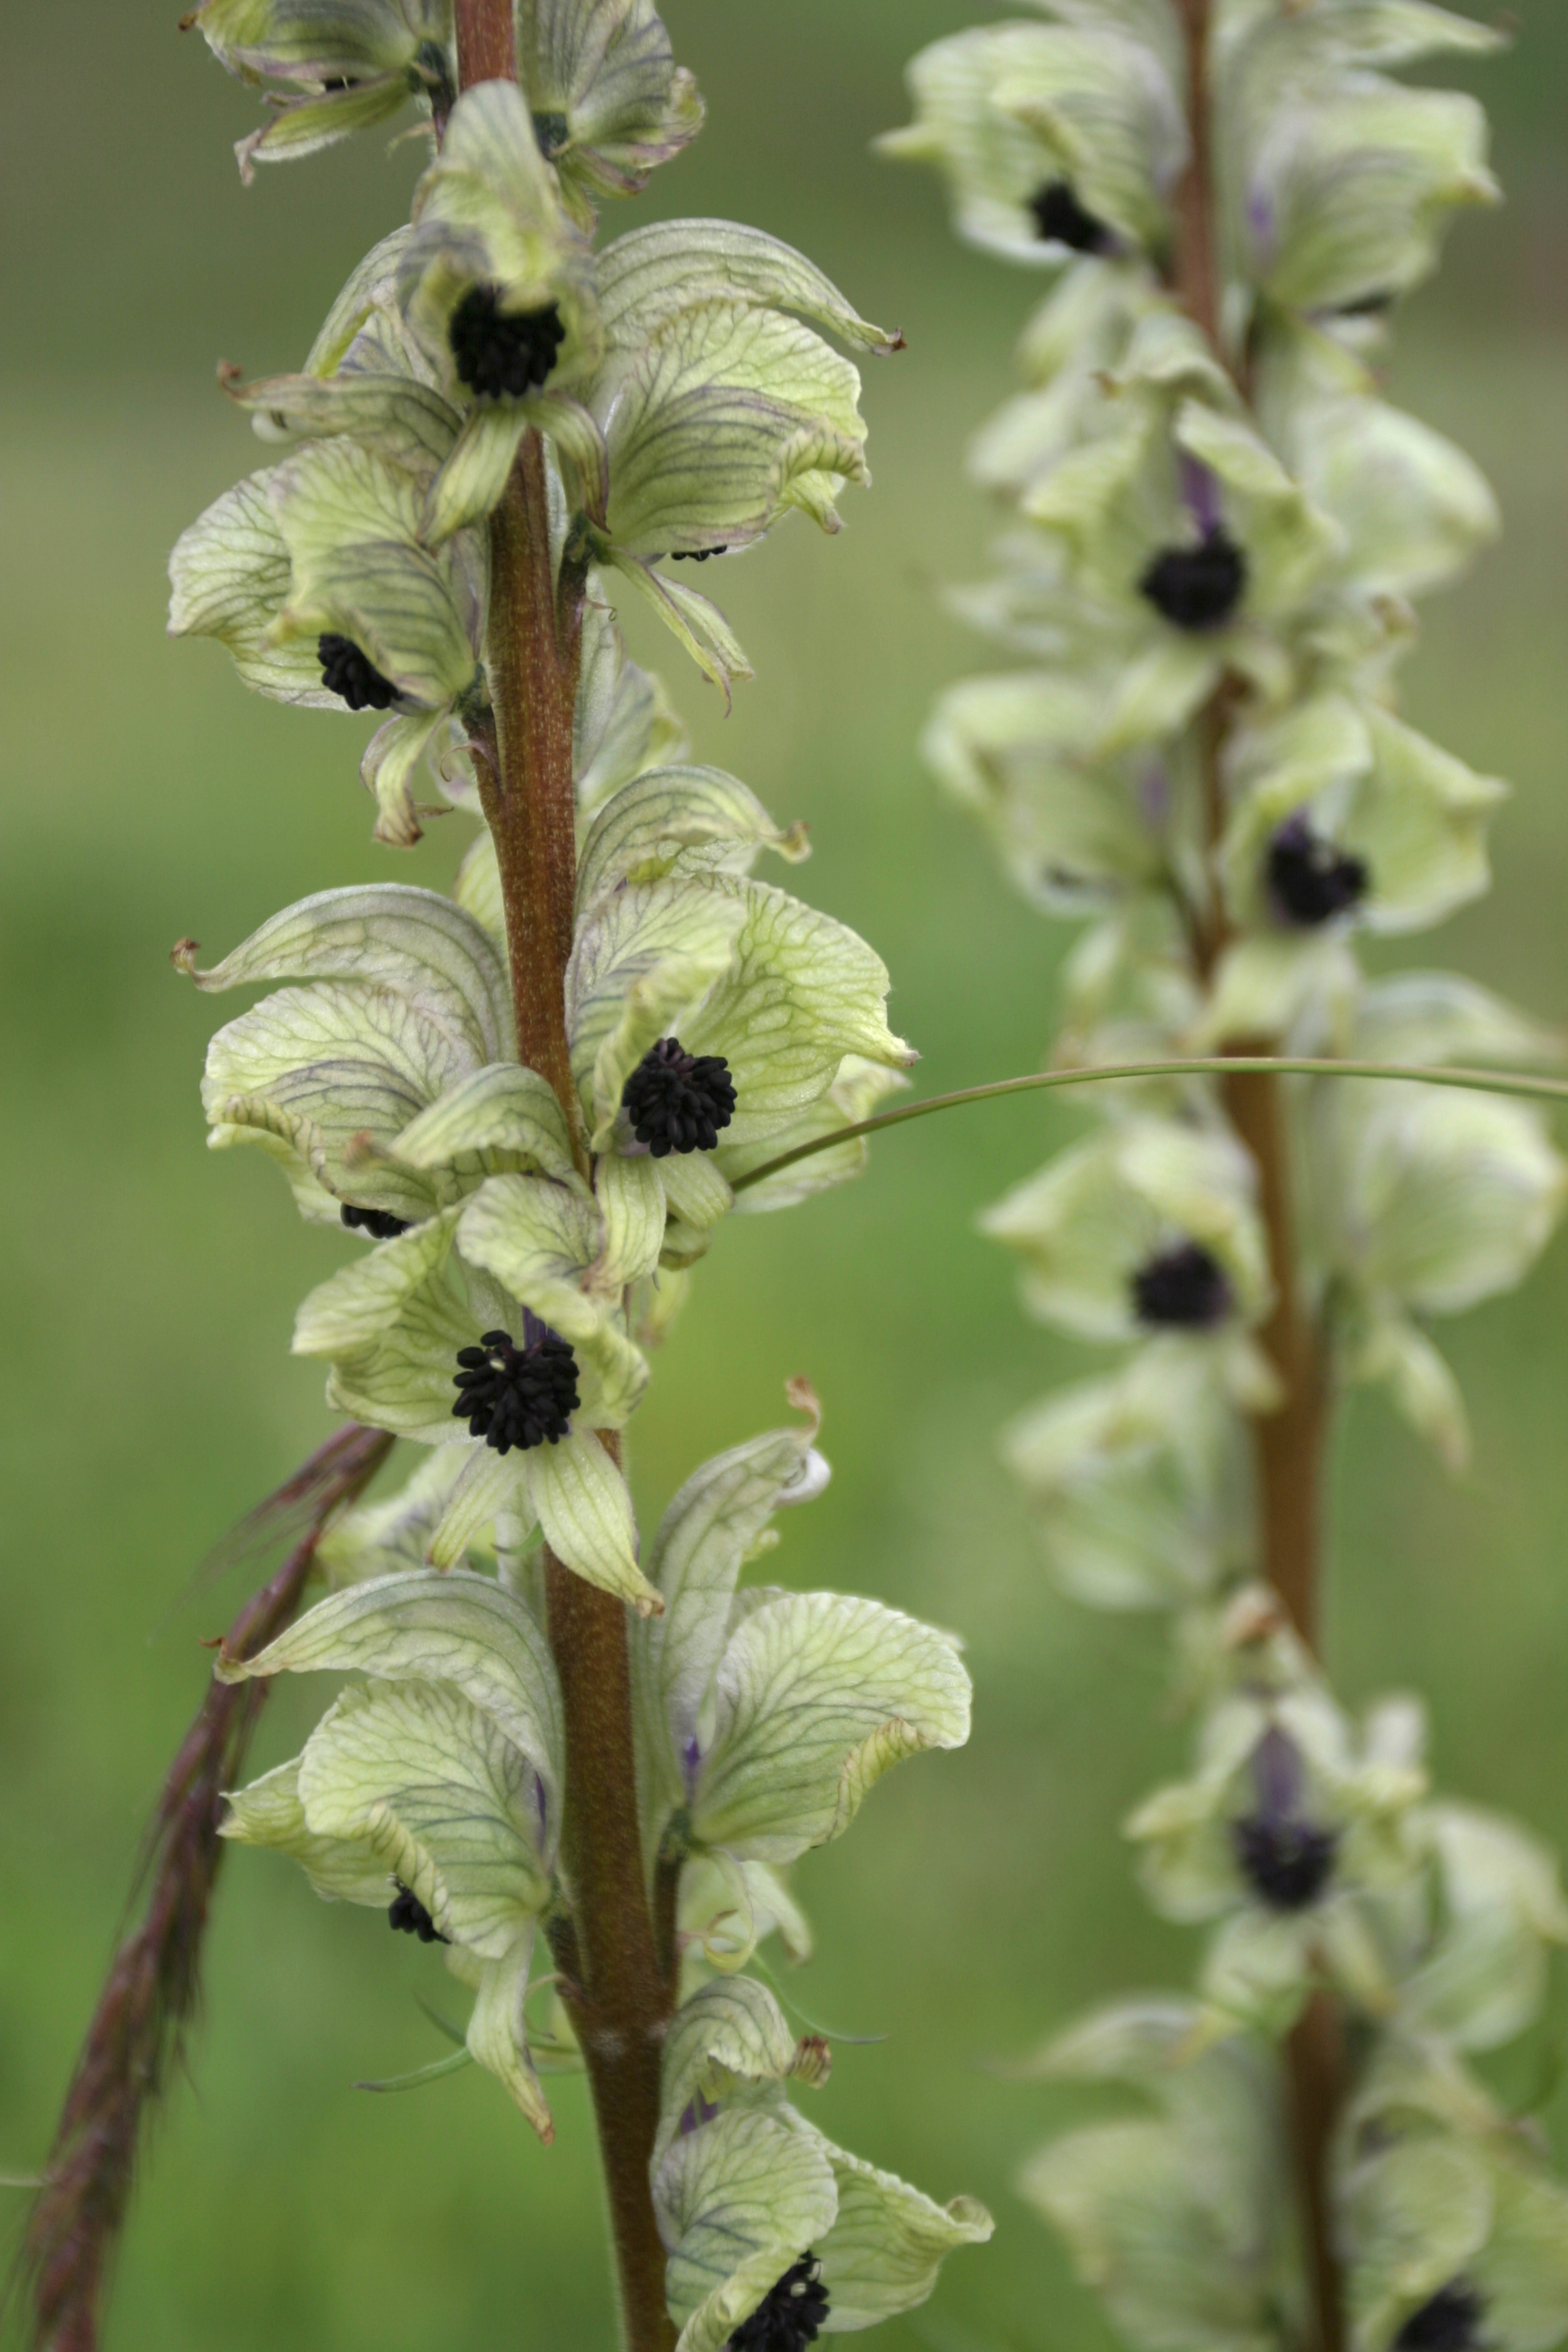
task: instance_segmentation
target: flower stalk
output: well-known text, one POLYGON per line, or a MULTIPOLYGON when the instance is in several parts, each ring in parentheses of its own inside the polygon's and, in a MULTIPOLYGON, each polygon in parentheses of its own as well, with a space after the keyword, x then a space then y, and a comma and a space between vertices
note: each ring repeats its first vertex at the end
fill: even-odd
MULTIPOLYGON (((676 2339, 665 2296, 665 2253, 651 2198, 651 2165, 659 2115, 661 2047, 675 2001, 674 1978, 659 1967, 639 1844, 626 1603, 576 1576, 544 1547, 546 1622, 563 1700, 566 1794, 561 1842, 574 1895, 572 1919, 552 1937, 563 1999, 588 2070, 609 2210, 626 2352, 668 2352, 676 2339)), ((481 802, 496 850, 520 1060, 548 1079, 561 1103, 580 1173, 590 1170, 566 1032, 565 972, 573 944, 577 859, 574 725, 580 675, 585 565, 568 551, 557 570, 552 561, 542 441, 534 427, 525 432, 502 496, 490 519, 489 666, 496 762, 476 761, 481 802)), ((457 0, 456 31, 460 88, 516 79, 513 0, 457 0)), ((619 1467, 619 1433, 604 1431, 601 1442, 619 1467)))
MULTIPOLYGON (((257 1657, 218 1663, 224 1682, 329 1667, 350 1676, 299 1755, 232 1796, 221 1834, 292 1856, 318 1890, 413 1932, 473 1994, 465 2046, 546 2143, 555 2130, 541 2071, 584 2069, 597 2121, 626 2352, 690 2352, 869 2326, 927 2298, 946 2252, 990 2235, 990 2216, 963 2197, 944 2207, 826 2141, 785 2092, 826 2078, 826 2046, 794 2036, 751 1958, 770 1937, 805 1958, 810 1933, 782 1872, 848 1825, 868 1788, 900 1758, 967 1737, 969 1685, 951 1641, 871 1602, 737 1585, 779 1509, 821 1491, 820 1406, 804 1381, 787 1391, 799 1423, 738 1445, 689 1475, 645 1549, 621 1456, 658 1344, 750 1169, 807 1137, 845 1136, 915 1057, 886 1025, 887 971, 863 940, 752 871, 807 850, 735 776, 693 764, 663 684, 626 656, 616 600, 638 597, 725 695, 751 668, 719 606, 673 567, 752 546, 795 509, 834 533, 843 488, 868 481, 858 370, 838 349, 898 350, 801 253, 738 223, 664 220, 598 244, 600 203, 637 192, 701 127, 702 103, 649 0, 203 0, 196 21, 226 64, 293 90, 241 163, 304 152, 413 102, 426 110, 433 152, 406 221, 359 262, 299 373, 226 388, 289 454, 214 504, 174 550, 171 626, 224 641, 246 681, 286 701, 384 714, 360 763, 389 847, 419 840, 418 769, 480 826, 450 893, 376 880, 287 908, 209 971, 187 940, 174 959, 200 987, 285 983, 214 1038, 203 1092, 216 1143, 259 1143, 284 1166, 303 1214, 360 1239, 299 1311, 294 1347, 329 1364, 329 1402, 425 1449, 405 1486, 335 1533, 327 1597, 257 1657)), ((781 1208, 860 1172, 855 1140, 804 1173, 747 1190, 744 1212, 781 1208)))

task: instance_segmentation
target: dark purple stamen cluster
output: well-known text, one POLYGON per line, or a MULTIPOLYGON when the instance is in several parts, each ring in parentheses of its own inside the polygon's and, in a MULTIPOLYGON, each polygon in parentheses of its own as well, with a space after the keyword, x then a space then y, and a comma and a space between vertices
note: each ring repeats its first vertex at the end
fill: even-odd
POLYGON ((1483 2300, 1474 2288, 1462 2280, 1451 2281, 1408 2317, 1394 2340, 1394 2352, 1475 2352, 1482 2341, 1483 2300))
POLYGON ((1244 594, 1247 579, 1247 557, 1222 528, 1216 525, 1196 545, 1163 550, 1150 563, 1139 583, 1140 592, 1173 625, 1195 635, 1216 629, 1230 620, 1244 594))
POLYGON ((416 1935, 422 1943, 448 1943, 449 1939, 443 1936, 436 1927, 429 1912, 419 1899, 401 1880, 396 1880, 397 1893, 388 1910, 388 1922, 394 1930, 416 1935))
POLYGON ((727 2340, 731 2352, 800 2352, 816 2339, 829 2311, 829 2295, 821 2282, 819 2263, 809 2249, 783 2274, 760 2305, 727 2340))
POLYGON ((479 397, 519 396, 546 382, 567 334, 555 302, 523 312, 502 312, 496 287, 481 284, 469 289, 456 306, 449 323, 448 339, 459 379, 479 397))
POLYGON ((1315 834, 1304 814, 1296 814, 1279 827, 1272 837, 1267 856, 1267 885, 1278 913, 1290 925, 1315 928, 1355 908, 1367 894, 1371 877, 1364 859, 1342 852, 1315 834))
POLYGON ((1034 215, 1041 240, 1058 242, 1081 254, 1100 254, 1110 249, 1113 241, 1108 226, 1082 205, 1069 182, 1062 178, 1042 185, 1028 200, 1028 208, 1034 215))
POLYGON ((637 1141, 647 1145, 654 1158, 716 1148, 719 1131, 731 1123, 737 1097, 725 1058, 716 1055, 692 1056, 673 1035, 658 1041, 626 1081, 621 1100, 637 1141))
POLYGON ((340 634, 328 632, 318 636, 317 654, 326 689, 341 698, 352 710, 389 709, 398 698, 398 688, 380 672, 353 640, 340 634))
POLYGON ((349 1230, 363 1230, 378 1241, 395 1238, 409 1230, 409 1222, 399 1218, 390 1213, 344 1202, 341 1206, 340 1213, 342 1224, 349 1230))
POLYGON ((1237 1864, 1253 1892, 1270 1908, 1286 1914, 1306 1908, 1322 1893, 1332 1873, 1338 1846, 1338 1832, 1317 1826, 1305 1815, 1302 1760, 1294 1741, 1275 1725, 1265 1732, 1253 1754, 1251 1768, 1258 1801, 1254 1812, 1232 1823, 1231 1833, 1237 1864))
POLYGON ((721 545, 695 551, 672 551, 669 561, 688 561, 700 563, 722 555, 728 551, 721 545))
POLYGON ((579 1406, 576 1361, 570 1345, 554 1332, 541 1327, 540 1335, 520 1349, 503 1329, 485 1332, 479 1344, 458 1350, 455 1383, 459 1392, 452 1415, 468 1421, 470 1433, 501 1454, 557 1443, 570 1433, 570 1416, 579 1406))
POLYGON ((1304 1909, 1319 1898, 1331 1875, 1338 1845, 1337 1834, 1298 1819, 1270 1820, 1260 1812, 1233 1823, 1232 1833, 1237 1862, 1253 1892, 1271 1909, 1288 1913, 1304 1909))
POLYGON ((1208 1251, 1195 1242, 1185 1242, 1158 1253, 1135 1272, 1131 1281, 1136 1318, 1145 1326, 1193 1329, 1213 1328, 1225 1320, 1234 1304, 1230 1283, 1223 1268, 1208 1251))

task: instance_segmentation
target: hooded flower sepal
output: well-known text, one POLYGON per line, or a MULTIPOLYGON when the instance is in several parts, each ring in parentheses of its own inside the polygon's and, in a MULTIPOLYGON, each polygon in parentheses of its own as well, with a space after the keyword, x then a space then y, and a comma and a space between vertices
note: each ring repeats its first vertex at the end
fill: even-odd
POLYGON ((1435 268, 1446 219, 1458 205, 1497 201, 1497 185, 1486 165, 1487 121, 1479 101, 1465 94, 1404 88, 1373 68, 1405 64, 1427 52, 1489 50, 1500 42, 1495 30, 1436 6, 1384 7, 1310 16, 1259 14, 1230 45, 1225 72, 1235 194, 1232 246, 1243 275, 1279 305, 1329 315, 1407 291, 1435 268))
POLYGON ((1140 1115, 1065 1151, 981 1217, 981 1231, 1016 1248, 1025 1261, 1024 1297, 1031 1312, 1079 1336, 1105 1341, 1146 1339, 1185 1365, 1187 1376, 1200 1369, 1238 1403, 1256 1412, 1278 1402, 1278 1387, 1252 1334, 1267 1311, 1270 1295, 1266 1246, 1256 1207, 1256 1176, 1250 1158, 1226 1130, 1140 1115))
POLYGON ((650 604, 727 697, 731 679, 752 672, 722 614, 689 582, 656 568, 663 558, 703 561, 754 542, 790 508, 801 508, 829 532, 840 527, 835 501, 846 481, 868 482, 857 369, 825 342, 816 327, 873 353, 900 349, 903 338, 864 320, 826 277, 795 250, 751 228, 722 221, 679 220, 652 226, 616 241, 597 258, 595 282, 608 352, 591 404, 606 445, 605 497, 587 506, 588 543, 595 557, 650 604))
POLYGON ((408 325, 447 397, 466 413, 466 422, 430 492, 423 530, 434 545, 488 513, 501 495, 521 437, 531 424, 552 434, 560 455, 584 477, 590 497, 602 478, 603 454, 597 432, 577 397, 597 367, 602 343, 587 244, 563 209, 557 181, 542 153, 527 102, 513 83, 487 80, 465 92, 452 110, 441 152, 416 188, 411 230, 398 257, 397 294, 408 325))
POLYGON ((968 1737, 970 1681, 950 1640, 871 1601, 761 1590, 736 1594, 742 1566, 764 1548, 772 1517, 782 1504, 812 1498, 826 1482, 827 1468, 813 1447, 819 1408, 804 1384, 792 1388, 791 1402, 809 1416, 805 1430, 777 1430, 706 1463, 676 1496, 661 1521, 647 1566, 664 1613, 632 1631, 643 1824, 650 1864, 674 1823, 681 1853, 713 1852, 774 1868, 843 1833, 877 1780, 894 1763, 923 1748, 960 1747, 968 1737))
POLYGON ((1309 1132, 1315 1198, 1322 1204, 1324 1257, 1336 1283, 1340 1357, 1347 1378, 1386 1384, 1394 1403, 1455 1468, 1466 1459, 1468 1431, 1454 1375, 1424 1330, 1426 1318, 1457 1313, 1518 1285, 1546 1244, 1568 1199, 1568 1172, 1538 1110, 1524 1102, 1410 1084, 1367 1082, 1339 1087, 1331 1081, 1315 1088, 1309 1132))
POLYGON ((528 96, 538 145, 558 176, 563 203, 581 228, 593 228, 595 199, 637 194, 645 187, 653 169, 688 146, 701 127, 705 110, 691 74, 675 64, 668 33, 649 0, 525 0, 518 14, 519 79, 528 96))
POLYGON ((1438 922, 1487 887, 1486 826, 1506 787, 1476 773, 1384 711, 1326 694, 1298 706, 1286 718, 1240 732, 1229 772, 1234 811, 1220 851, 1227 906, 1242 935, 1224 952, 1198 1035, 1202 1050, 1230 1038, 1286 1034, 1310 1003, 1327 1003, 1342 1040, 1360 987, 1342 949, 1347 930, 1398 935, 1438 922))
POLYGON ((209 1048, 202 1094, 213 1148, 258 1144, 282 1163, 302 1212, 315 1222, 342 1223, 345 1209, 416 1226, 453 1205, 487 1173, 525 1168, 563 1177, 574 1166, 563 1116, 545 1083, 510 1063, 512 1014, 504 962, 495 944, 470 915, 437 892, 386 885, 324 891, 281 911, 210 971, 198 970, 195 943, 182 941, 174 960, 206 992, 279 980, 299 983, 264 999, 217 1034, 209 1048))
POLYGON ((1217 1599, 1244 1580, 1255 1565, 1244 1428, 1226 1397, 1206 1383, 1194 1383, 1178 1355, 1148 1348, 1107 1380, 1079 1383, 1054 1393, 1010 1423, 1001 1437, 1001 1454, 1031 1501, 1042 1549, 1058 1587, 1079 1601, 1102 1610, 1184 1609, 1217 1599))
POLYGON ((827 533, 842 528, 835 499, 847 481, 869 485, 858 371, 803 323, 775 311, 718 299, 678 310, 659 323, 636 359, 595 404, 606 450, 606 496, 596 512, 590 504, 586 544, 595 562, 613 571, 650 605, 727 698, 731 677, 752 676, 746 657, 717 607, 693 587, 655 568, 661 558, 704 561, 750 546, 792 509, 805 511, 827 533))
POLYGON ((414 95, 429 110, 448 106, 458 83, 449 0, 201 0, 182 23, 201 31, 214 53, 229 70, 266 89, 268 104, 276 110, 269 123, 236 143, 242 180, 250 183, 256 161, 288 161, 390 120, 414 95))
POLYGON ((1064 2240, 1081 2279, 1101 2297, 1120 2335, 1140 2352, 1168 2352, 1172 2345, 1261 2344, 1295 2336, 1304 2320, 1304 2291, 1294 2232, 1293 2184, 1287 2161, 1280 2083, 1274 2057, 1249 2035, 1207 2043, 1203 2011, 1186 1998, 1152 1996, 1100 2009, 1069 2027, 1016 2071, 1026 2080, 1126 2087, 1137 2095, 1144 2113, 1068 2131, 1052 2140, 1026 2163, 1017 2186, 1064 2240))
POLYGON ((933 164, 947 181, 958 233, 973 243, 1024 264, 1060 268, 1074 258, 1157 250, 1166 242, 1169 203, 1188 152, 1174 29, 1162 10, 1121 10, 1114 26, 1098 16, 1063 26, 1003 25, 973 28, 930 45, 907 68, 916 121, 875 142, 884 155, 933 164))
POLYGON ((1546 2002, 1551 1951, 1568 1943, 1568 1910, 1557 1857, 1544 1843, 1507 1816, 1446 1800, 1427 1806, 1423 1825, 1432 1874, 1429 1902, 1413 1944, 1412 1962, 1401 1975, 1398 2014, 1401 2030, 1418 2036, 1436 2036, 1463 2050, 1482 2051, 1501 2047, 1537 2021, 1546 2002))
POLYGON ((386 1910, 409 1896, 447 1947, 448 1965, 478 1995, 467 2038, 474 2058, 500 2081, 544 2139, 552 2127, 528 2046, 523 2010, 534 1932, 552 1903, 563 1757, 561 1698, 548 1644, 530 1612, 489 1579, 402 1574, 357 1584, 322 1601, 253 1660, 219 1659, 218 1678, 231 1682, 288 1671, 350 1673, 366 1677, 343 1690, 298 1758, 231 1797, 224 1835, 291 1853, 323 1895, 386 1910))
POLYGON ((245 681, 276 698, 320 707, 393 711, 367 748, 361 773, 378 803, 377 838, 405 846, 420 836, 411 775, 449 716, 483 699, 480 665, 488 583, 485 548, 473 534, 462 534, 433 554, 421 539, 425 496, 418 478, 352 440, 336 437, 308 444, 282 465, 237 485, 184 533, 171 557, 170 634, 215 635, 227 646, 245 681))
MULTIPOLYGON (((1414 1886, 1422 1859, 1417 1808, 1427 1785, 1419 1761, 1424 1726, 1415 1702, 1390 1700, 1372 1711, 1359 1735, 1301 1659, 1293 1676, 1271 1691, 1244 1680, 1211 1706, 1202 1727, 1195 1777, 1159 1791, 1131 1815, 1126 1833, 1142 1845, 1144 1890, 1162 1915, 1184 1921, 1217 1920, 1199 1982, 1215 2037, 1248 2026, 1274 2037, 1289 2030, 1319 1979, 1325 1978, 1363 2014, 1384 2019, 1394 2009, 1395 1992, 1371 1906, 1414 1886)), ((1276 1663, 1289 1677, 1290 1654, 1275 1643, 1276 1663)))
POLYGON ((1047 914, 1070 917, 1104 913, 1135 897, 1171 889, 1179 876, 1186 898, 1201 902, 1208 893, 1198 832, 1199 781, 1191 737, 1134 746, 1108 758, 1100 750, 1107 688, 1101 683, 1053 671, 1014 672, 963 680, 940 697, 921 744, 925 761, 952 796, 982 820, 1008 877, 1028 902, 1047 914))
POLYGON ((1507 2118, 1487 2090, 1445 2043, 1395 2034, 1384 2037, 1344 2117, 1335 2160, 1336 2200, 1346 2264, 1353 2352, 1415 2352, 1441 2343, 1447 2352, 1549 2352, 1568 2329, 1568 2188, 1551 2172, 1540 2138, 1530 2125, 1507 2118))
MULTIPOLYGON (((605 809, 584 847, 584 904, 566 979, 567 1032, 607 1215, 617 1200, 644 1220, 651 1258, 626 1257, 633 1275, 692 1261, 732 1202, 731 1179, 821 1123, 848 1124, 841 1108, 824 1100, 835 1090, 858 1097, 879 1089, 879 1078, 854 1085, 850 1066, 898 1072, 915 1056, 886 1026, 887 969, 856 933, 775 888, 745 877, 744 869, 763 845, 797 856, 805 845, 798 834, 780 834, 750 793, 717 771, 651 771, 605 809)), ((852 1172, 841 1165, 822 1181, 852 1172)))
POLYGON ((667 2277, 669 2310, 679 2327, 679 2352, 717 2352, 731 2341, 803 2351, 824 2325, 833 2333, 859 2329, 915 2307, 930 2296, 944 2255, 963 2244, 984 2242, 992 2233, 991 2216, 973 2200, 960 2197, 945 2207, 831 2144, 788 2105, 782 2087, 789 2078, 813 2086, 826 2079, 827 2048, 815 2036, 797 2042, 771 1993, 750 1979, 726 1978, 704 1986, 679 2010, 666 2042, 661 2118, 652 2174, 656 2213, 669 2256, 667 2277), (771 2326, 748 2332, 747 2322, 765 2307, 771 2326))

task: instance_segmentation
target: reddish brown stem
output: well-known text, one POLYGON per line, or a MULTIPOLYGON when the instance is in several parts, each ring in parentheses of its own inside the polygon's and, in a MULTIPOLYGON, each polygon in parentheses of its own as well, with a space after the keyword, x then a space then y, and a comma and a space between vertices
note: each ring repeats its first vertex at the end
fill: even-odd
MULTIPOLYGON (((1258 1337, 1280 1383, 1283 1403, 1254 1423, 1261 1555, 1265 1575, 1310 1649, 1320 1647, 1322 1491, 1330 1402, 1321 1331, 1302 1294, 1285 1097, 1277 1076, 1238 1072, 1223 1086, 1226 1111, 1255 1162, 1274 1285, 1274 1306, 1258 1337)), ((1343 2292, 1334 2240, 1328 2168, 1334 2122, 1344 2095, 1345 2067, 1342 2024, 1332 2002, 1320 1991, 1288 2040, 1286 2057, 1315 2352, 1341 2352, 1344 2340, 1343 2292)), ((1224 345, 1210 64, 1211 0, 1179 0, 1187 53, 1191 156, 1177 194, 1172 280, 1182 303, 1223 359, 1224 345)), ((1225 824, 1224 754, 1238 694, 1229 679, 1223 681, 1197 722, 1209 854, 1215 857, 1225 824)), ((1226 943, 1226 924, 1216 901, 1194 926, 1194 959, 1205 981, 1226 943)), ((1270 1044, 1236 1040, 1237 1055, 1277 1050, 1270 1044)))
POLYGON ((546 1570, 549 1632, 562 1678, 566 1727, 566 1811, 564 1845, 577 1927, 578 1974, 562 1989, 589 2072, 617 2260, 624 2331, 629 2352, 666 2352, 675 2340, 664 2293, 665 2255, 651 2200, 649 2162, 659 2115, 660 2056, 672 1996, 658 1962, 653 1921, 645 1889, 635 1792, 630 1681, 624 1606, 550 1559, 546 1570))
MULTIPOLYGON (((224 1849, 218 1834, 225 1790, 235 1784, 269 1686, 263 1681, 226 1686, 213 1682, 167 1775, 147 1840, 148 1894, 141 1924, 117 1952, 89 2026, 67 2096, 41 2192, 29 2221, 24 2258, 32 2278, 31 2341, 43 2352, 96 2352, 104 2281, 128 2207, 141 2141, 197 2001, 204 1935, 224 1849)), ((242 1658, 264 1647, 292 1619, 310 1575, 320 1537, 336 1509, 362 1491, 392 1448, 387 1433, 351 1425, 340 1431, 245 1524, 247 1536, 305 1522, 305 1531, 274 1577, 246 1604, 223 1640, 225 1654, 242 1658)))
POLYGON ((520 1060, 551 1080, 574 1129, 579 1125, 565 1029, 563 976, 572 948, 576 863, 573 731, 581 649, 582 584, 566 583, 558 595, 552 567, 542 444, 532 430, 526 434, 505 493, 491 522, 491 621, 489 651, 498 750, 498 773, 490 780, 480 767, 482 794, 497 852, 511 970, 520 1060))
MULTIPOLYGON (((586 1583, 545 1552, 548 1631, 563 1692, 566 1757, 563 1856, 573 1913, 552 1937, 567 2005, 590 2077, 616 2258, 624 2340, 628 2352, 671 2352, 676 2335, 665 2302, 665 2258, 651 2200, 650 2162, 658 2117, 661 2049, 674 1995, 660 1961, 641 1856, 626 1605, 586 1583)), ((495 767, 477 761, 485 812, 495 842, 510 958, 519 1059, 549 1079, 563 1106, 584 1174, 591 1168, 568 1049, 563 982, 573 940, 576 863, 574 737, 584 575, 552 549, 543 445, 530 430, 492 522, 489 669, 494 713, 495 767)), ((511 0, 458 0, 458 53, 462 85, 513 73, 511 0)), ((618 1461, 618 1440, 603 1440, 618 1461)))
POLYGON ((512 80, 516 73, 513 16, 510 6, 496 5, 496 0, 456 0, 455 16, 459 86, 463 89, 476 83, 493 79, 512 80))

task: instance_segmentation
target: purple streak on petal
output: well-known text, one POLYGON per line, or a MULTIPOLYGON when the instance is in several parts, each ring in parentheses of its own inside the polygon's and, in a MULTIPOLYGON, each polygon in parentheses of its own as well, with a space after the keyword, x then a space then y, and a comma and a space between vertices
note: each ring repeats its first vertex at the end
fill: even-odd
POLYGON ((1205 539, 1213 536, 1220 527, 1222 519, 1217 481, 1210 469, 1186 452, 1178 452, 1182 499, 1205 539))
POLYGON ((1271 260, 1275 243, 1276 226, 1273 202, 1266 189, 1255 183, 1248 193, 1246 210, 1248 226, 1252 234, 1259 263, 1266 265, 1271 260))
POLYGON ((1169 819, 1172 793, 1170 772, 1163 762, 1155 762, 1145 770, 1140 780, 1138 793, 1141 810, 1145 821, 1153 831, 1163 830, 1169 819))
POLYGON ((686 1743, 682 1751, 682 1767, 687 1793, 689 1798, 694 1789, 701 1761, 702 1751, 696 1738, 692 1736, 686 1743))

